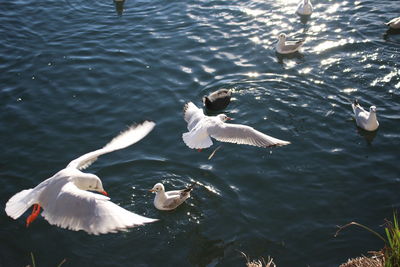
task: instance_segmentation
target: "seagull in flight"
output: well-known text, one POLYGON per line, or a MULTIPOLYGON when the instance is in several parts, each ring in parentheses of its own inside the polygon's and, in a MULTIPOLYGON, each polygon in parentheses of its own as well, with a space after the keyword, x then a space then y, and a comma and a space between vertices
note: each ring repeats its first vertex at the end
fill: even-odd
POLYGON ((51 177, 32 188, 23 190, 10 198, 6 204, 5 212, 13 219, 17 219, 22 215, 32 206, 34 206, 32 213, 26 220, 27 227, 37 218, 43 208, 42 216, 51 224, 59 227, 76 231, 82 230, 95 235, 114 232, 153 222, 158 220, 141 216, 127 210, 111 202, 105 190, 99 177, 94 174, 82 172, 82 170, 88 167, 100 156, 129 146, 137 142, 146 136, 154 128, 155 123, 151 121, 144 121, 143 123, 132 126, 127 130, 121 133, 102 148, 83 155, 73 160, 64 168, 51 177), (89 191, 99 192, 100 194, 89 191))
POLYGON ((190 132, 183 133, 182 137, 184 142, 189 148, 202 150, 201 149, 210 147, 213 143, 211 137, 219 141, 239 144, 243 144, 261 147, 283 146, 284 145, 290 144, 290 142, 281 140, 262 133, 249 126, 238 124, 230 124, 225 122, 232 119, 224 114, 220 114, 216 116, 208 116, 204 114, 202 109, 199 108, 191 102, 187 102, 184 107, 184 119, 188 124, 187 128, 190 132))

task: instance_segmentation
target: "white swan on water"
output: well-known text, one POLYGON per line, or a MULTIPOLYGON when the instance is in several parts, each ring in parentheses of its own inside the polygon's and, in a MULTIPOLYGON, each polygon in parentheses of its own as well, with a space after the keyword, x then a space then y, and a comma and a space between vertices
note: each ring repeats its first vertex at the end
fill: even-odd
POLYGON ((102 234, 118 231, 156 221, 156 219, 152 219, 141 216, 131 212, 111 202, 104 189, 101 181, 99 177, 93 174, 85 173, 81 171, 90 165, 101 155, 130 146, 145 137, 154 127, 155 123, 150 121, 146 121, 142 123, 131 127, 127 131, 123 132, 102 148, 83 155, 69 163, 66 168, 62 169, 53 176, 42 182, 34 188, 24 190, 14 195, 6 204, 5 210, 8 216, 17 219, 33 205, 34 206, 32 214, 25 220, 28 227, 37 217, 40 213, 40 209, 43 208, 42 216, 51 224, 64 228, 76 231, 83 230, 90 234, 102 234), (96 191, 102 193, 102 195, 87 191, 86 190, 96 191))

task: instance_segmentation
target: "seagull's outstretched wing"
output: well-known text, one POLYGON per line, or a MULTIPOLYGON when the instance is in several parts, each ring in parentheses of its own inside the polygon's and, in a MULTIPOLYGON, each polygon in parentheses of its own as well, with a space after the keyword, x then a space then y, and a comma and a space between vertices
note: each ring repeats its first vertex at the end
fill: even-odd
POLYGON ((154 127, 155 123, 151 121, 144 121, 143 123, 131 126, 125 131, 121 133, 113 139, 107 145, 100 149, 87 153, 72 161, 68 164, 67 168, 74 168, 82 170, 86 168, 92 164, 100 156, 104 154, 109 153, 113 151, 125 148, 137 142, 146 136, 154 127))
POLYGON ((72 182, 67 182, 62 188, 56 200, 42 202, 43 210, 42 215, 50 224, 75 231, 82 230, 95 235, 127 230, 125 229, 153 222, 158 220, 152 219, 135 214, 111 202, 108 197, 98 194, 78 189, 72 182))
POLYGON ((185 120, 188 124, 188 130, 191 131, 194 127, 201 119, 205 117, 205 116, 202 109, 199 108, 191 102, 189 102, 185 104, 184 109, 184 118, 185 120))
POLYGON ((239 144, 243 144, 256 146, 260 147, 281 146, 285 145, 290 144, 290 142, 281 140, 267 135, 260 132, 251 127, 245 125, 235 124, 231 124, 224 123, 220 124, 216 124, 212 126, 208 129, 209 135, 219 141, 239 144))

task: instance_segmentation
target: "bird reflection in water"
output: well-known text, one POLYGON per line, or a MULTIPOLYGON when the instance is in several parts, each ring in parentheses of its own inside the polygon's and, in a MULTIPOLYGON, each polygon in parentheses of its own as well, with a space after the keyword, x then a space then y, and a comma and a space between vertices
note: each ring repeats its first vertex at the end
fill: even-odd
POLYGON ((286 59, 298 59, 300 60, 304 58, 304 55, 301 53, 297 51, 296 52, 288 54, 282 54, 275 52, 279 64, 283 64, 285 58, 286 59))
POLYGON ((377 134, 378 130, 372 131, 367 131, 357 126, 356 126, 358 134, 363 137, 366 141, 368 145, 372 145, 372 143, 377 134))
POLYGON ((121 16, 122 15, 124 10, 124 6, 125 0, 114 0, 115 6, 116 11, 119 16, 121 16))
POLYGON ((390 35, 399 35, 400 33, 400 29, 398 29, 388 28, 386 32, 384 33, 383 38, 385 40, 387 40, 390 35))
POLYGON ((298 15, 300 18, 301 23, 306 24, 310 18, 312 16, 310 15, 302 15, 298 14, 298 15))

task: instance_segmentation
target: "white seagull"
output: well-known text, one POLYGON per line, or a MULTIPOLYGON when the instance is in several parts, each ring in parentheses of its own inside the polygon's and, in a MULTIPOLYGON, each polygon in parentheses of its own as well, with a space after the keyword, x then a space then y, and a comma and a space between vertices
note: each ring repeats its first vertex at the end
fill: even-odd
POLYGON ((309 1, 311 0, 301 0, 298 5, 297 8, 296 12, 298 15, 305 16, 309 16, 311 15, 313 11, 313 7, 311 2, 309 1))
POLYGON ((237 124, 228 124, 224 122, 232 119, 224 114, 220 114, 216 116, 206 116, 201 109, 197 107, 191 102, 185 104, 184 109, 184 118, 188 125, 187 127, 190 132, 183 133, 182 138, 187 146, 193 149, 209 148, 213 144, 211 137, 222 142, 226 142, 251 145, 260 147, 281 146, 289 144, 291 142, 280 140, 262 133, 249 126, 237 124))
POLYGON ((375 106, 371 106, 369 112, 365 110, 359 104, 357 100, 355 100, 352 104, 353 111, 355 115, 355 118, 357 126, 367 131, 375 131, 379 127, 379 123, 377 119, 376 112, 376 108, 375 106))
POLYGON ((186 189, 169 191, 166 192, 163 184, 161 183, 156 183, 153 188, 148 191, 157 193, 154 199, 154 205, 157 209, 162 210, 171 210, 175 209, 180 205, 187 199, 190 197, 190 193, 193 189, 193 188, 196 183, 194 183, 186 189))
POLYGON ((27 218, 26 223, 27 227, 35 220, 40 213, 40 208, 43 208, 42 216, 51 224, 64 228, 76 231, 83 230, 90 234, 102 234, 118 231, 156 221, 156 219, 152 219, 141 216, 131 212, 111 202, 103 188, 102 182, 99 177, 93 174, 81 172, 81 170, 86 168, 96 160, 101 155, 130 146, 145 137, 154 127, 155 123, 150 121, 146 121, 142 123, 131 127, 127 130, 116 137, 103 148, 87 153, 72 161, 63 169, 58 172, 53 176, 42 182, 34 188, 24 190, 11 197, 7 203, 5 210, 8 216, 17 219, 34 204, 33 213, 27 218), (102 193, 102 195, 87 191, 86 190, 96 191, 102 193))
POLYGON ((400 17, 396 17, 398 18, 395 18, 386 23, 386 26, 387 24, 390 28, 395 29, 400 29, 400 17))
POLYGON ((278 42, 276 45, 276 49, 277 53, 282 54, 289 54, 297 52, 301 47, 304 43, 305 40, 293 41, 286 41, 286 34, 282 33, 278 35, 278 42))

